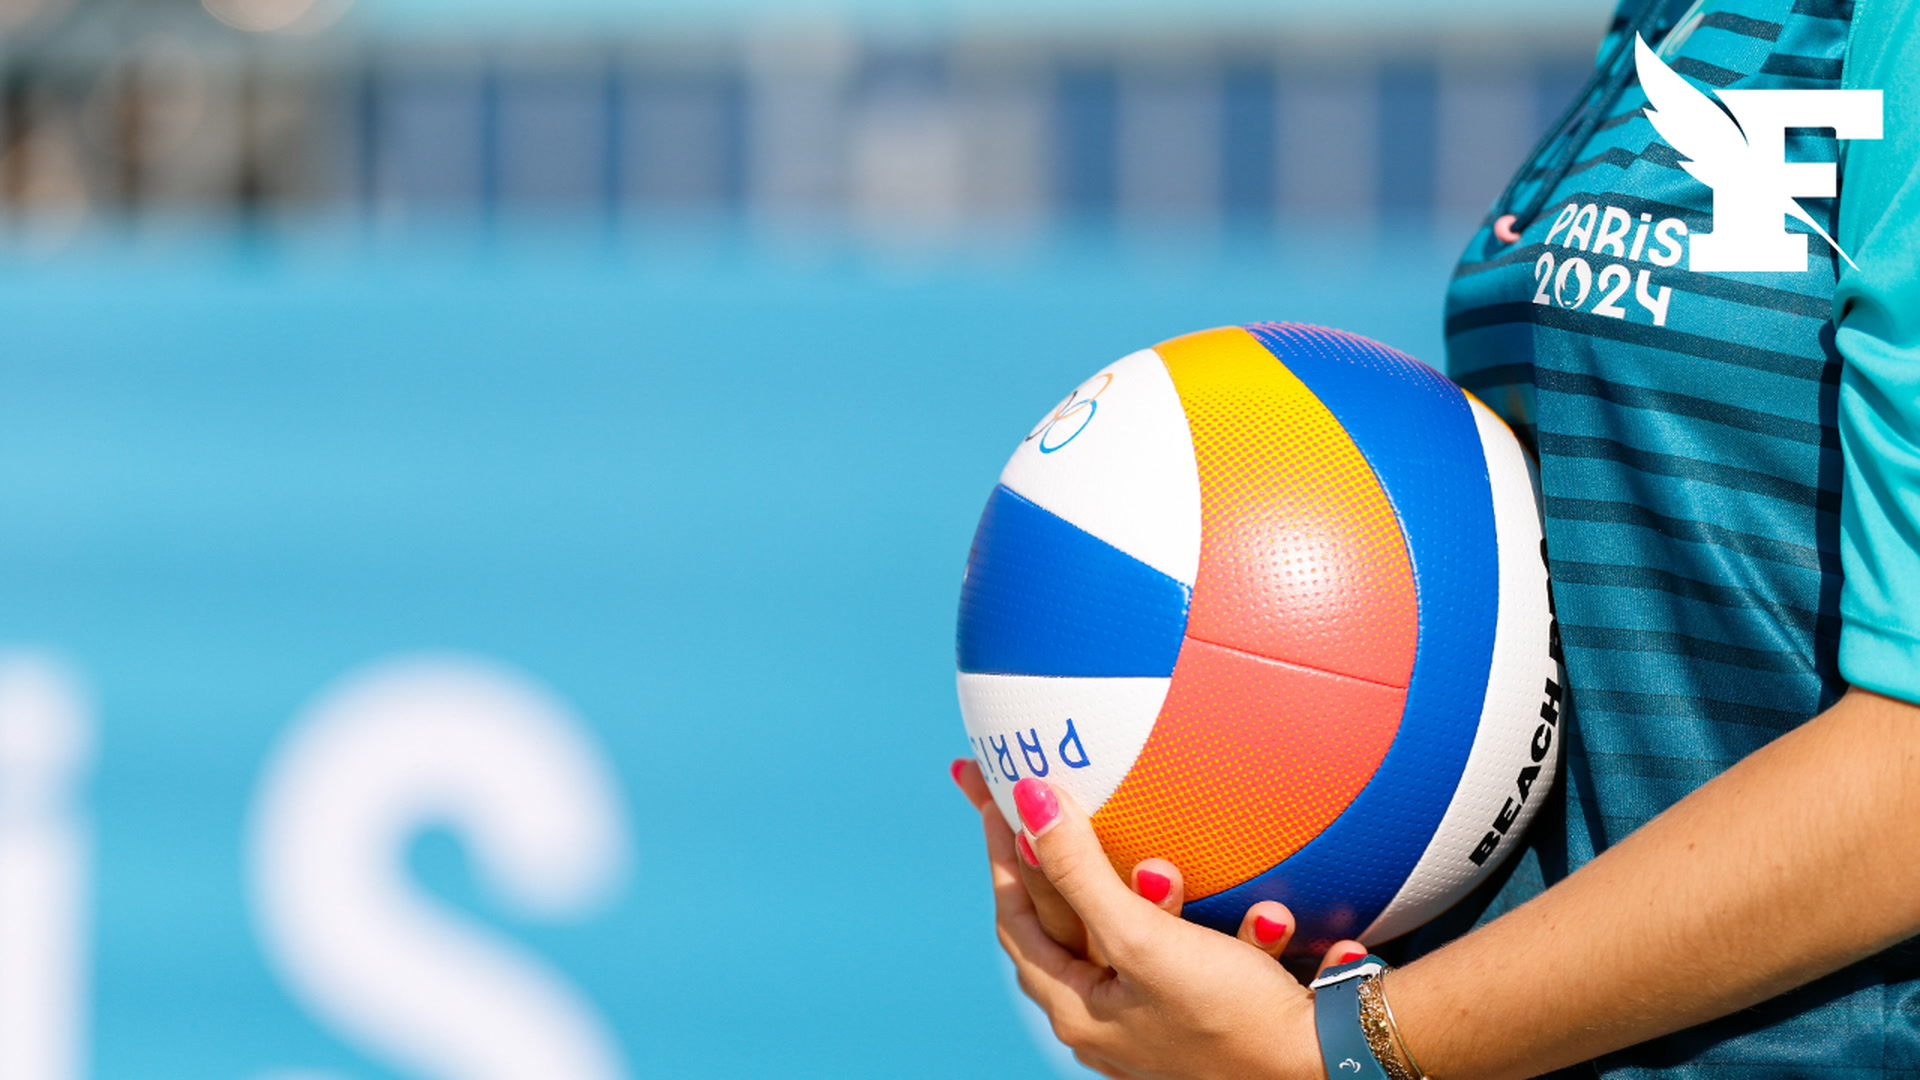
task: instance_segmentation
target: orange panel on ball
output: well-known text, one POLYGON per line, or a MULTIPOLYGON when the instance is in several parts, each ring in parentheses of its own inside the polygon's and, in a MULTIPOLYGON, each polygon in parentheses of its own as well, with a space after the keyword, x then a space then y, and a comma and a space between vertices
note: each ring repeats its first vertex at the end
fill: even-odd
POLYGON ((1399 520, 1367 461, 1332 412, 1271 352, 1244 329, 1233 327, 1192 334, 1157 346, 1186 411, 1196 453, 1202 502, 1201 556, 1187 625, 1187 636, 1265 656, 1398 687, 1407 687, 1414 659, 1418 625, 1413 574, 1399 520))
POLYGON ((1106 852, 1124 877, 1141 858, 1164 857, 1182 869, 1189 901, 1231 888, 1274 866, 1313 839, 1348 806, 1373 775, 1394 739, 1405 698, 1405 690, 1255 656, 1188 638, 1179 654, 1169 693, 1149 738, 1124 781, 1092 819, 1106 852))

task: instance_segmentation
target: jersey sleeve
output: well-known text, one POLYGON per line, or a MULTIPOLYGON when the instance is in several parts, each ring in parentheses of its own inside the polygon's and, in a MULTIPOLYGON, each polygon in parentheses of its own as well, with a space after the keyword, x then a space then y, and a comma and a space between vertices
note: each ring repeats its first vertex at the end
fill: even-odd
POLYGON ((1920 0, 1857 0, 1844 73, 1845 87, 1883 91, 1884 139, 1848 143, 1841 168, 1838 242, 1857 265, 1843 264, 1833 304, 1836 344, 1843 360, 1837 415, 1844 469, 1840 532, 1842 570, 1839 670, 1851 684, 1920 704, 1920 0))

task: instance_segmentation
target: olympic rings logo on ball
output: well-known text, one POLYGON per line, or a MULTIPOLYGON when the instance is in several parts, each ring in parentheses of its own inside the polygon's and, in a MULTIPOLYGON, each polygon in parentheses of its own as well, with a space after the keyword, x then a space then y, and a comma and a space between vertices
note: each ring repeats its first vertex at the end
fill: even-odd
POLYGON ((1027 443, 1038 439, 1040 453, 1050 454, 1063 448, 1074 440, 1090 423, 1097 411, 1098 405, 1097 398, 1113 383, 1113 374, 1104 372, 1077 389, 1057 407, 1053 414, 1022 441, 1027 443), (1082 397, 1083 391, 1097 382, 1099 388, 1082 397))

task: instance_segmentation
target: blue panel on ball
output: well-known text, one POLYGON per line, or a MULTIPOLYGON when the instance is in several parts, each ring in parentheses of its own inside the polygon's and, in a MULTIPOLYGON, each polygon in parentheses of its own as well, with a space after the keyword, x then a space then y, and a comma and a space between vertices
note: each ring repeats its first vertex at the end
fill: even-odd
POLYGON ((1394 897, 1427 847, 1455 793, 1478 728, 1497 624, 1499 569, 1491 490, 1476 424, 1463 392, 1438 372, 1396 351, 1353 335, 1295 324, 1265 324, 1248 327, 1326 406, 1346 428, 1380 480, 1402 524, 1414 572, 1418 606, 1418 641, 1407 699, 1398 734, 1374 777, 1338 819, 1281 865, 1241 885, 1185 906, 1193 919, 1233 934, 1246 907, 1271 898, 1290 905, 1302 921, 1297 947, 1313 950, 1364 930, 1394 897))
POLYGON ((1191 592, 1189 587, 1087 533, 1002 485, 995 488, 978 525, 962 590, 958 629, 958 666, 962 672, 1070 677, 1170 677, 1184 636, 1191 592))

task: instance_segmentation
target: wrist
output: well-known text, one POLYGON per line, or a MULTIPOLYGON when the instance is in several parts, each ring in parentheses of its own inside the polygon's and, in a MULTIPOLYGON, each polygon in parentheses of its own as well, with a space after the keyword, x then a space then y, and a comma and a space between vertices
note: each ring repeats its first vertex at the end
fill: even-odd
POLYGON ((1329 1080, 1320 1050, 1315 1022, 1314 995, 1310 992, 1295 999, 1282 1022, 1277 1027, 1283 1034, 1277 1080, 1329 1080))
POLYGON ((1333 1080, 1428 1080, 1414 1061, 1398 1031, 1383 990, 1389 965, 1370 954, 1328 968, 1310 985, 1315 993, 1314 1010, 1318 1045, 1325 1074, 1333 1080))

